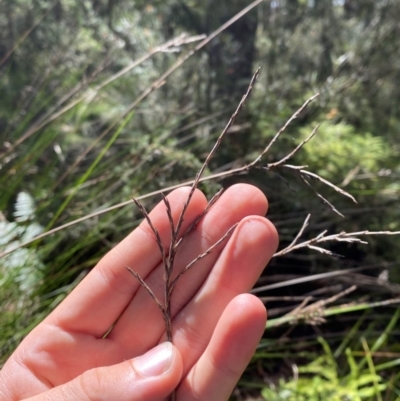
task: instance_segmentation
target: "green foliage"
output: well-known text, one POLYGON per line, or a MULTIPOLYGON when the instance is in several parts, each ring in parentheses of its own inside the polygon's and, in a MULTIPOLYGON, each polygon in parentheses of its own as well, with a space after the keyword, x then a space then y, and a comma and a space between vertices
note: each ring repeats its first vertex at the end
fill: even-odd
MULTIPOLYGON (((19 296, 23 297, 28 296, 33 292, 36 284, 41 278, 41 272, 43 265, 37 255, 33 250, 25 249, 18 249, 17 251, 0 260, 0 288, 9 286, 12 280, 18 290, 19 296)), ((21 243, 31 239, 43 232, 43 227, 33 221, 34 213, 34 206, 33 199, 25 191, 18 194, 13 215, 16 221, 12 222, 4 221, 0 222, 0 230, 2 233, 0 240, 0 245, 3 250, 17 246, 21 243)), ((6 291, 0 291, 3 295, 6 291)))
MULTIPOLYGON (((393 153, 387 142, 381 136, 374 136, 368 132, 364 133, 357 133, 354 127, 348 124, 340 123, 334 123, 323 121, 319 127, 317 137, 306 146, 300 163, 305 162, 311 170, 334 182, 339 177, 345 177, 350 171, 355 169, 365 174, 377 172, 385 166, 386 161, 391 157, 393 153)), ((300 129, 301 139, 305 139, 312 130, 311 125, 300 129)))
POLYGON ((263 397, 269 401, 319 401, 323 400, 330 401, 351 401, 374 400, 379 399, 382 392, 386 390, 387 385, 381 376, 373 373, 368 369, 359 369, 350 349, 346 349, 347 368, 348 374, 341 374, 338 367, 337 363, 327 342, 319 337, 319 341, 323 347, 323 354, 307 365, 298 367, 299 379, 288 381, 281 380, 277 390, 273 390, 269 388, 263 388, 262 393, 263 397))
MULTIPOLYGON (((16 342, 20 341, 26 326, 35 310, 36 297, 34 295, 43 276, 44 264, 35 250, 21 248, 6 257, 0 259, 0 324, 2 328, 1 343, 1 355, 6 354, 14 348, 16 342)), ((0 249, 5 250, 12 248, 42 233, 43 229, 35 220, 35 206, 32 198, 28 193, 22 192, 18 194, 13 213, 14 221, 10 222, 4 219, 0 223, 0 249)))

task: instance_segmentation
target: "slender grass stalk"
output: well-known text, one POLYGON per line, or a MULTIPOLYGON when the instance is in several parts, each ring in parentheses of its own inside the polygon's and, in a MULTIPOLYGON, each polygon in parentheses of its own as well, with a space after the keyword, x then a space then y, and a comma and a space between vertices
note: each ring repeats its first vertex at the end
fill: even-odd
POLYGON ((373 384, 377 401, 382 401, 382 399, 381 392, 379 388, 379 384, 377 380, 377 376, 376 371, 374 364, 368 344, 365 338, 361 338, 361 342, 365 352, 366 356, 366 360, 368 364, 369 369, 373 379, 373 384))

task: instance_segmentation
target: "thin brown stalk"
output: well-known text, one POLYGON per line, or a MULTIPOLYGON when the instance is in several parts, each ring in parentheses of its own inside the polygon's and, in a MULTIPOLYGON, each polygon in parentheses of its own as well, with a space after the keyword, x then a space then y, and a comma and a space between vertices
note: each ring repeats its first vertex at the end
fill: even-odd
MULTIPOLYGON (((175 234, 176 234, 175 225, 173 218, 172 211, 168 198, 162 193, 162 198, 164 203, 166 207, 166 211, 170 226, 170 233, 171 237, 169 249, 169 261, 171 261, 171 258, 174 252, 174 244, 176 243, 176 239, 175 234)), ((166 266, 166 270, 167 269, 171 268, 170 263, 166 266)))
POLYGON ((189 205, 193 195, 203 174, 209 163, 209 162, 216 152, 229 129, 232 125, 243 108, 247 99, 250 95, 260 72, 260 68, 258 68, 253 76, 246 92, 243 96, 236 109, 229 120, 213 147, 206 158, 202 166, 197 173, 186 201, 183 208, 177 224, 176 230, 178 234, 182 225, 184 216, 189 205))
POLYGON ((258 164, 266 153, 268 153, 271 147, 284 132, 287 128, 301 113, 309 104, 319 96, 319 94, 318 93, 306 100, 302 106, 291 116, 283 126, 276 134, 262 152, 252 163, 250 163, 249 167, 258 164))
MULTIPOLYGON (((166 207, 166 211, 167 215, 170 225, 171 232, 174 233, 175 231, 175 225, 173 220, 172 211, 168 198, 162 192, 161 197, 162 195, 162 199, 166 207)), ((171 239, 174 240, 174 238, 171 239)))
POLYGON ((296 236, 288 247, 288 248, 292 248, 297 242, 303 234, 308 225, 309 221, 311 217, 311 214, 308 214, 301 228, 297 234, 296 236))
POLYGON ((188 271, 198 262, 202 259, 209 255, 213 250, 229 237, 237 226, 239 224, 236 224, 230 228, 224 235, 222 238, 221 238, 214 244, 210 247, 203 253, 199 255, 184 268, 172 282, 171 285, 171 290, 172 292, 174 288, 177 283, 184 274, 188 271))
POLYGON ((355 203, 357 203, 356 199, 350 194, 332 183, 316 174, 303 169, 301 169, 300 172, 301 174, 306 175, 318 181, 319 181, 332 188, 337 192, 344 196, 348 197, 349 198, 355 203))
POLYGON ((208 203, 206 207, 202 213, 198 216, 196 218, 194 221, 188 228, 175 244, 174 248, 176 251, 181 244, 182 244, 185 239, 197 226, 202 219, 221 196, 224 190, 222 187, 212 198, 208 203))
MULTIPOLYGON (((322 202, 332 209, 333 212, 344 218, 344 215, 329 201, 313 187, 310 183, 304 176, 300 174, 300 178, 314 193, 318 198, 322 200, 322 202)), ((304 170, 299 170, 302 171, 304 170)))
POLYGON ((154 293, 151 289, 136 271, 135 271, 130 268, 131 267, 125 266, 128 271, 137 279, 140 284, 148 293, 157 305, 163 314, 164 314, 164 309, 161 303, 157 298, 154 293))
POLYGON ((302 248, 306 248, 316 250, 322 253, 334 256, 334 253, 324 248, 315 245, 319 244, 332 241, 342 242, 355 243, 367 244, 367 242, 357 237, 371 235, 400 235, 400 231, 396 232, 388 231, 368 231, 368 230, 356 232, 346 233, 348 232, 342 232, 326 236, 327 231, 324 231, 316 237, 304 242, 297 244, 297 242, 304 230, 304 224, 299 233, 296 237, 296 241, 293 241, 289 246, 274 254, 274 257, 279 257, 294 251, 302 248))
POLYGON ((276 162, 268 164, 267 167, 270 169, 276 167, 277 167, 283 164, 288 160, 292 158, 300 149, 314 137, 317 132, 319 128, 318 124, 313 130, 309 136, 298 145, 297 144, 296 148, 280 160, 276 162))
POLYGON ((138 207, 142 214, 145 218, 148 224, 155 236, 156 240, 162 259, 165 264, 167 263, 167 260, 165 252, 163 246, 161 238, 158 231, 154 225, 153 224, 145 208, 141 203, 140 201, 134 198, 133 199, 133 200, 137 207, 138 207))

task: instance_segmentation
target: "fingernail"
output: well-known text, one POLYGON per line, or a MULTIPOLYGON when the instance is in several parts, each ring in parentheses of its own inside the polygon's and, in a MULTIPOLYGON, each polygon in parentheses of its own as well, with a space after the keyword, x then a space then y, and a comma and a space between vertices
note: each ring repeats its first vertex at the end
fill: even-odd
POLYGON ((173 356, 173 352, 172 345, 169 341, 164 343, 160 344, 145 354, 133 360, 133 364, 136 371, 142 375, 148 377, 157 376, 162 374, 166 372, 170 367, 172 363, 173 356))

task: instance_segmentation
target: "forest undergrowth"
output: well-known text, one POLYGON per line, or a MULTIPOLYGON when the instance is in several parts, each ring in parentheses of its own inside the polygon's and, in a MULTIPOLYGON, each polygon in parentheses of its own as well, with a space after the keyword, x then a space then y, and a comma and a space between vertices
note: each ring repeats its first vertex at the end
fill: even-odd
MULTIPOLYGON (((317 5, 283 2, 279 5, 259 0, 230 11, 221 2, 219 18, 201 20, 208 12, 199 5, 184 11, 204 22, 188 26, 176 7, 168 36, 162 23, 173 10, 157 2, 152 6, 123 2, 111 12, 88 3, 60 2, 27 8, 31 2, 20 0, 11 6, 0 2, 5 18, 0 23, 3 46, 0 50, 1 85, 0 214, 1 355, 3 362, 32 328, 57 306, 104 254, 131 230, 160 196, 182 185, 201 188, 210 198, 210 209, 225 188, 239 181, 255 184, 270 198, 270 218, 280 231, 281 247, 252 292, 266 304, 269 314, 264 338, 231 399, 240 400, 400 400, 399 348, 400 284, 396 246, 399 228, 397 140, 400 117, 395 109, 399 97, 392 82, 398 74, 394 61, 399 52, 396 40, 395 2, 377 2, 369 8, 350 8, 327 1, 323 10, 317 5), (237 51, 244 55, 252 39, 257 57, 235 57, 237 51), (24 25, 28 8, 33 16, 33 25, 24 25), (255 64, 263 66, 251 79, 255 64)), ((178 225, 171 224, 172 241, 169 252, 163 255, 167 276, 166 301, 181 277, 173 275, 173 258, 185 236, 178 225)), ((157 303, 169 329, 168 308, 147 289, 157 303)), ((213 250, 213 246, 186 267, 186 272, 213 250)), ((231 229, 220 241, 228 239, 231 229)))

